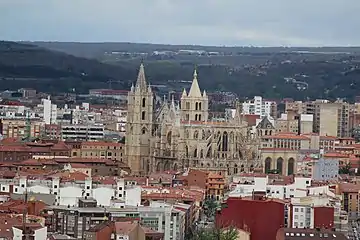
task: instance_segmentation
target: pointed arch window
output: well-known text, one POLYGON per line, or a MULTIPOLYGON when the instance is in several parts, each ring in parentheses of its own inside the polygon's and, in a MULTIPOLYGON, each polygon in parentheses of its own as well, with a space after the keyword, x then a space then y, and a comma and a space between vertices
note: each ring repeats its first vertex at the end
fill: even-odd
POLYGON ((198 139, 199 136, 199 132, 196 130, 195 129, 194 136, 193 135, 194 139, 198 139))
POLYGON ((194 152, 194 157, 197 157, 197 149, 195 149, 194 152))
POLYGON ((199 104, 197 101, 195 104, 195 110, 200 110, 198 109, 199 107, 198 108, 199 104))
POLYGON ((201 114, 199 114, 198 117, 198 121, 201 121, 201 114))
POLYGON ((199 120, 198 119, 198 114, 195 114, 195 121, 199 120))
POLYGON ((144 97, 142 100, 142 107, 145 107, 146 105, 146 99, 144 97))
POLYGON ((145 111, 142 111, 141 118, 143 120, 145 120, 145 111))
POLYGON ((223 135, 222 147, 222 151, 228 151, 228 133, 226 132, 224 132, 223 135))

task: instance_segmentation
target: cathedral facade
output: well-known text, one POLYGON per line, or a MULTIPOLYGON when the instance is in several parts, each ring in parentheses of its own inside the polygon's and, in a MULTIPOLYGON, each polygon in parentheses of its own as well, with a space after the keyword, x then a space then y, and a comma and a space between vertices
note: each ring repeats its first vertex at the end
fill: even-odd
POLYGON ((250 172, 261 166, 258 154, 259 141, 251 135, 247 123, 242 119, 238 106, 234 118, 226 120, 217 120, 209 119, 209 102, 206 91, 201 92, 198 82, 198 77, 195 69, 191 87, 189 91, 183 90, 180 102, 175 102, 174 99, 164 100, 157 108, 152 90, 146 81, 144 67, 141 63, 135 87, 133 85, 128 95, 128 112, 126 128, 125 153, 127 163, 134 175, 140 176, 155 172, 174 170, 183 170, 190 167, 212 171, 218 171, 230 175, 242 172, 250 172))

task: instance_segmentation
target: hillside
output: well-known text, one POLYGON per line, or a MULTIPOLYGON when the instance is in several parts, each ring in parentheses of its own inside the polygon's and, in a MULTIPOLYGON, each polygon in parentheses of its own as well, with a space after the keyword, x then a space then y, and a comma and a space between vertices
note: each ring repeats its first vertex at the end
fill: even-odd
MULTIPOLYGON (((360 56, 356 53, 349 54, 329 53, 265 52, 250 53, 234 56, 157 56, 149 55, 144 58, 147 77, 150 83, 166 85, 169 90, 181 91, 182 87, 189 86, 183 81, 191 81, 195 64, 198 69, 200 87, 210 92, 217 91, 231 91, 237 93, 241 99, 257 95, 261 95, 267 98, 274 98, 278 99, 290 97, 298 100, 322 98, 335 99, 339 97, 351 101, 360 93, 360 56)), ((82 58, 32 45, 7 42, 0 42, 0 89, 16 89, 22 87, 33 87, 41 91, 50 92, 67 91, 71 88, 75 88, 79 94, 86 92, 91 88, 109 88, 109 79, 113 80, 112 87, 116 89, 128 89, 131 82, 135 80, 137 69, 140 63, 140 57, 112 56, 107 63, 101 63, 96 60, 82 58)))
POLYGON ((88 88, 99 87, 107 87, 107 82, 111 79, 121 83, 117 85, 121 88, 128 86, 128 80, 133 79, 136 74, 136 68, 124 68, 120 65, 116 66, 101 63, 95 60, 86 59, 77 57, 60 52, 53 51, 33 45, 2 41, 0 44, 0 89, 15 89, 21 87, 33 87, 39 90, 46 91, 66 91, 71 88, 75 88, 82 92, 86 92, 88 88))

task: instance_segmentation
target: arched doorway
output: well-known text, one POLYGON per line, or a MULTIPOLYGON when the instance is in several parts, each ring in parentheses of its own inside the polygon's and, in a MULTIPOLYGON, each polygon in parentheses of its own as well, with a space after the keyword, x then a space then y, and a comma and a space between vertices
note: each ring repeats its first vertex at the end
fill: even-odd
POLYGON ((288 166, 287 175, 291 175, 294 174, 294 170, 295 162, 294 158, 290 158, 288 161, 288 166))
POLYGON ((271 165, 272 159, 269 157, 268 156, 265 160, 265 173, 269 173, 271 169, 271 165))
POLYGON ((277 160, 276 169, 278 173, 278 174, 282 174, 283 170, 282 172, 283 166, 283 160, 280 156, 277 160))

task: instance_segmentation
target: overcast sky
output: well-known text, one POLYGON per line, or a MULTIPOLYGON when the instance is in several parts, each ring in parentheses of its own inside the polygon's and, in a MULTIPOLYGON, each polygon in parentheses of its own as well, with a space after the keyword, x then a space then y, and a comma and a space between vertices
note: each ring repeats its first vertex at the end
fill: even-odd
POLYGON ((0 39, 9 40, 83 41, 90 42, 118 42, 122 41, 179 44, 227 45, 286 46, 360 45, 360 0, 0 0, 0 39))

